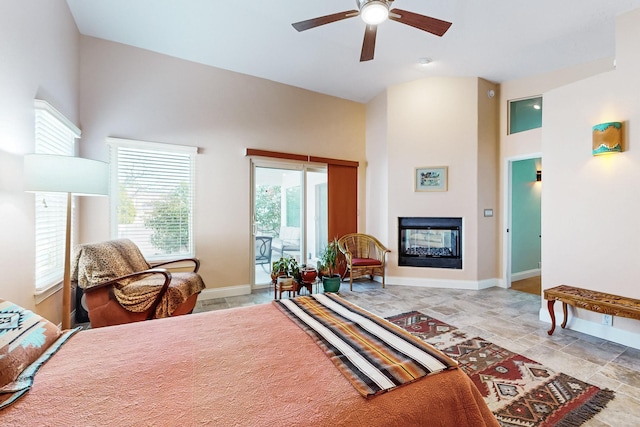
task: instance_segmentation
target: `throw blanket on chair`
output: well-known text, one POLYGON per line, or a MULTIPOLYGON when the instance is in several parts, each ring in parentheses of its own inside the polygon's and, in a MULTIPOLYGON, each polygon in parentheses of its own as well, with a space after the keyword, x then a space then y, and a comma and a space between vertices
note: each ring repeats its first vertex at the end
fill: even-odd
MULTIPOLYGON (((103 282, 130 274, 147 270, 153 268, 145 259, 136 245, 128 239, 118 239, 100 243, 80 245, 76 250, 72 265, 71 280, 76 281, 81 288, 88 289, 103 282)), ((142 312, 149 309, 160 291, 164 281, 164 276, 157 274, 119 280, 114 286, 113 291, 118 302, 126 309, 133 312, 142 312)), ((192 295, 201 291, 205 286, 201 278, 198 274, 190 272, 177 272, 172 274, 171 283, 160 304, 156 307, 155 318, 169 317, 179 305, 192 295)))

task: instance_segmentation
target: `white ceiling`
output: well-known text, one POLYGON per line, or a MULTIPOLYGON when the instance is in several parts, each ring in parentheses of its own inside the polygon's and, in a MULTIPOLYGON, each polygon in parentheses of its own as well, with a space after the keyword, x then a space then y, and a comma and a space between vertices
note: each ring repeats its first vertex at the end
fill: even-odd
POLYGON ((497 83, 538 74, 615 55, 614 24, 615 16, 640 6, 640 0, 396 0, 392 6, 454 23, 442 38, 393 21, 388 21, 379 26, 374 61, 359 63, 365 24, 356 17, 298 33, 290 23, 357 8, 355 0, 81 0, 66 0, 82 34, 134 46, 184 59, 275 81, 359 102, 367 102, 388 86, 429 76, 478 76, 497 83), (427 66, 418 66, 420 57, 430 57, 434 61, 427 66))

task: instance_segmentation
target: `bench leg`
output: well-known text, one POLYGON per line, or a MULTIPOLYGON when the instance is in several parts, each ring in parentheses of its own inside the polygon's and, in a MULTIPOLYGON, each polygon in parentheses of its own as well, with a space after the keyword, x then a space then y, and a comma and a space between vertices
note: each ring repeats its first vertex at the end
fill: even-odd
POLYGON ((562 324, 561 325, 562 328, 564 329, 567 323, 568 319, 567 307, 567 303, 563 302, 563 311, 564 319, 562 324))
MULTIPOLYGON (((552 322, 550 330, 547 331, 548 335, 552 335, 555 329, 556 322, 555 315, 553 308, 555 303, 555 299, 553 299, 548 301, 548 309, 551 319, 552 322)), ((565 318, 566 320, 566 316, 565 314, 565 318)))

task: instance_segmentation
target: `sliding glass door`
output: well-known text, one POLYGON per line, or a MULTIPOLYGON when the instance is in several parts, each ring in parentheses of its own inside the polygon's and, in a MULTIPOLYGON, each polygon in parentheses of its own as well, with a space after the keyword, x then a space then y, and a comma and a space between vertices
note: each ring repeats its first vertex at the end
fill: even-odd
POLYGON ((252 161, 252 241, 254 265, 252 283, 254 287, 268 286, 271 280, 270 274, 272 262, 284 257, 294 257, 298 263, 315 265, 319 254, 327 240, 327 178, 326 169, 310 167, 302 164, 252 161))

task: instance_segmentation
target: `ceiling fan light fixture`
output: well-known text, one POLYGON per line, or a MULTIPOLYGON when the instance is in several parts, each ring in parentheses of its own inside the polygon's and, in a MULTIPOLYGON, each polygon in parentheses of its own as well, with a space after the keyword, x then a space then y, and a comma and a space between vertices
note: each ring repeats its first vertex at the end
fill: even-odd
POLYGON ((360 12, 361 19, 368 25, 377 25, 383 22, 388 19, 389 13, 389 7, 386 1, 371 0, 364 4, 361 9, 360 12))

